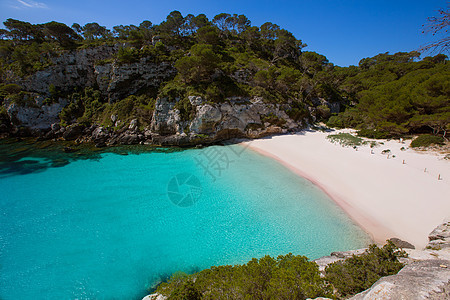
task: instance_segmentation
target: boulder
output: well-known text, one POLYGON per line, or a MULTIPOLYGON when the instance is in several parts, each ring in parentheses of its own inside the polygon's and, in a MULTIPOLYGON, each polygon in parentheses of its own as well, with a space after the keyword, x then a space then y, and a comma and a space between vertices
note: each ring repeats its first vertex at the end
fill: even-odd
POLYGON ((68 103, 68 101, 64 99, 60 99, 59 102, 48 105, 40 105, 44 97, 37 94, 32 94, 27 96, 26 104, 20 104, 6 100, 7 104, 6 110, 11 120, 15 120, 18 125, 24 126, 30 129, 45 130, 50 130, 53 124, 60 122, 59 115, 61 111, 68 103))
POLYGON ((153 294, 145 296, 142 300, 165 300, 168 298, 164 296, 156 293, 153 294))
POLYGON ((155 133, 162 135, 172 135, 180 131, 181 117, 177 109, 173 109, 175 102, 171 102, 166 98, 158 98, 156 101, 151 126, 151 130, 155 133))
POLYGON ((51 130, 55 132, 56 132, 62 127, 58 124, 60 123, 55 123, 51 124, 51 130))
POLYGON ((189 102, 190 100, 191 105, 195 106, 199 106, 199 105, 203 104, 204 100, 201 97, 197 96, 188 96, 189 102))
POLYGON ((143 142, 144 137, 143 135, 127 131, 119 134, 110 140, 110 144, 129 145, 134 145, 139 144, 142 140, 143 142))
POLYGON ((219 108, 208 104, 197 106, 196 114, 189 127, 191 132, 201 134, 209 134, 214 132, 217 124, 222 118, 222 114, 219 108))
POLYGON ((64 129, 63 138, 66 140, 74 140, 78 138, 83 132, 84 128, 84 126, 80 124, 74 124, 69 126, 64 129))
POLYGON ((106 128, 100 126, 93 130, 91 137, 94 143, 97 144, 102 145, 106 143, 110 136, 106 128))
POLYGON ((373 284, 371 288, 350 298, 353 300, 365 300, 416 299, 450 299, 450 260, 425 260, 410 263, 401 270, 398 274, 381 278, 373 284))
POLYGON ((134 131, 135 130, 138 128, 138 119, 134 119, 130 121, 129 129, 134 131))
POLYGON ((400 248, 411 249, 415 249, 415 246, 408 242, 402 240, 398 238, 391 238, 389 239, 396 247, 400 248))
POLYGON ((434 229, 429 235, 429 242, 427 246, 427 248, 435 249, 439 249, 450 248, 450 222, 445 222, 434 229))

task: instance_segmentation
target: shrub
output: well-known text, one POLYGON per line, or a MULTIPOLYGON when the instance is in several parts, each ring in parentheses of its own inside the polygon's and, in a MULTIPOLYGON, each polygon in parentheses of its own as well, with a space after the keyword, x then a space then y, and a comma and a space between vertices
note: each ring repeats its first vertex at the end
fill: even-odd
POLYGON ((340 261, 329 265, 325 270, 326 275, 325 279, 331 283, 337 290, 341 296, 353 295, 363 291, 369 288, 381 277, 396 274, 404 265, 397 260, 401 257, 406 257, 406 253, 402 250, 397 249, 391 241, 387 241, 386 245, 380 248, 375 245, 370 245, 368 250, 363 254, 359 256, 353 256, 344 261, 340 261))
POLYGON ((121 63, 131 63, 139 61, 139 52, 137 49, 130 47, 120 47, 116 55, 116 59, 121 63))
POLYGON ((321 120, 325 120, 331 117, 331 112, 330 108, 326 105, 321 105, 316 108, 316 117, 321 120))
POLYGON ((277 116, 272 113, 269 113, 269 114, 261 116, 261 120, 263 123, 267 122, 273 125, 281 127, 282 126, 286 123, 286 120, 283 119, 277 116))
POLYGON ((182 275, 176 274, 166 283, 161 284, 157 289, 158 293, 165 295, 172 299, 198 299, 202 298, 211 299, 299 299, 314 298, 320 296, 333 297, 330 286, 321 278, 317 265, 303 256, 287 255, 279 256, 275 259, 269 256, 258 259, 253 259, 245 265, 225 266, 213 267, 191 275, 182 275))
POLYGON ((182 284, 182 285, 178 287, 171 293, 170 298, 172 300, 199 300, 203 297, 199 291, 192 280, 187 280, 187 281, 182 284))
POLYGON ((4 97, 11 94, 16 94, 20 92, 21 91, 21 87, 19 85, 15 84, 3 84, 1 85, 0 86, 0 97, 4 97))
POLYGON ((364 144, 367 142, 364 142, 362 138, 354 136, 348 133, 337 133, 339 134, 328 135, 327 138, 328 139, 332 142, 338 142, 340 145, 345 146, 359 146, 364 144))
POLYGON ((335 115, 332 115, 328 120, 326 124, 329 127, 336 128, 340 129, 345 128, 346 125, 345 124, 343 120, 339 117, 335 115))
POLYGON ((61 122, 61 126, 66 126, 70 124, 79 117, 83 115, 84 111, 84 107, 80 98, 72 102, 68 105, 62 109, 59 115, 61 122))
POLYGON ((181 120, 184 121, 188 121, 193 119, 195 115, 195 110, 193 106, 187 97, 183 97, 185 98, 181 98, 174 106, 174 108, 178 109, 180 113, 181 120))
POLYGON ((392 135, 388 132, 379 131, 370 129, 362 129, 358 131, 357 134, 359 136, 376 139, 386 139, 392 137, 392 135))
POLYGON ((418 137, 411 142, 411 147, 427 147, 433 145, 443 145, 444 143, 444 138, 439 136, 429 135, 422 135, 418 137))

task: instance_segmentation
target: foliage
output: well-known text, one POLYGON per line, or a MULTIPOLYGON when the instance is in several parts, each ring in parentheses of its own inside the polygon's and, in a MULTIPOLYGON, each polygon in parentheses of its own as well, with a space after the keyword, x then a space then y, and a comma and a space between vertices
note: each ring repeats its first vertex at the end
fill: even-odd
POLYGON ((325 279, 331 283, 341 296, 346 296, 353 295, 369 288, 381 277, 396 274, 404 265, 397 260, 401 257, 406 257, 406 253, 402 250, 398 250, 391 241, 387 241, 387 244, 380 248, 375 245, 370 245, 368 249, 363 255, 357 256, 353 256, 345 260, 330 264, 325 270, 326 275, 325 279))
POLYGON ((328 139, 333 143, 337 142, 338 143, 343 146, 358 146, 366 144, 367 142, 362 139, 363 138, 357 137, 349 133, 337 133, 339 134, 328 135, 327 138, 328 139))
POLYGON ((19 85, 15 84, 0 84, 0 105, 3 101, 5 97, 6 98, 8 96, 20 93, 20 92, 22 89, 19 85))
POLYGON ((277 126, 281 126, 285 124, 286 122, 287 121, 277 116, 272 113, 269 113, 269 114, 261 116, 261 120, 263 123, 267 122, 273 125, 277 126))
POLYGON ((388 132, 379 131, 375 130, 367 129, 362 129, 358 131, 357 132, 358 136, 377 139, 386 139, 391 137, 391 134, 388 132))
POLYGON ((429 58, 416 62, 412 60, 418 55, 414 53, 381 54, 374 57, 361 60, 359 72, 353 73, 341 80, 340 87, 349 91, 347 98, 351 97, 354 104, 352 108, 330 118, 328 122, 329 126, 338 128, 349 127, 360 129, 361 135, 372 137, 393 137, 420 132, 427 132, 445 135, 450 125, 450 82, 448 78, 450 74, 450 67, 445 56, 439 55, 433 58, 429 58))
MULTIPOLYGON (((336 67, 323 55, 310 51, 303 51, 305 44, 290 32, 268 21, 260 26, 252 26, 250 20, 244 15, 221 13, 209 20, 204 14, 183 16, 179 11, 172 11, 160 25, 146 20, 138 25, 117 25, 111 30, 95 22, 86 23, 83 27, 75 22, 71 27, 54 21, 42 24, 36 24, 8 18, 4 23, 6 29, 0 30, 0 84, 19 82, 29 75, 49 67, 56 57, 68 50, 89 48, 104 45, 116 45, 117 52, 96 62, 97 66, 108 63, 129 64, 141 61, 173 64, 179 74, 149 92, 149 96, 167 97, 174 101, 186 121, 193 115, 186 96, 197 95, 215 103, 222 102, 231 97, 261 98, 265 103, 289 104, 291 108, 286 110, 289 116, 299 122, 316 120, 326 122, 328 126, 340 128, 350 127, 357 129, 359 135, 374 138, 398 137, 406 134, 431 133, 445 138, 450 128, 450 66, 446 55, 440 54, 419 60, 419 52, 383 53, 361 60, 358 66, 336 67), (337 103, 341 106, 339 114, 331 114, 330 103, 337 103)), ((62 113, 65 122, 71 122, 81 117, 83 122, 91 123, 110 107, 102 97, 91 101, 81 92, 62 113)), ((60 92, 50 86, 48 91, 46 104, 56 101, 61 96, 60 92)), ((24 98, 16 91, 9 93, 7 97, 24 98)), ((77 86, 72 89, 83 92, 86 86, 77 86)), ((5 91, 0 91, 0 99, 5 97, 5 91)))
POLYGON ((253 259, 244 265, 213 267, 192 275, 176 274, 166 283, 161 284, 156 292, 169 296, 169 299, 189 299, 185 295, 192 295, 194 299, 240 299, 303 299, 324 296, 332 297, 332 291, 320 276, 317 265, 303 256, 296 256, 290 254, 274 258, 267 256, 260 259, 253 259))
POLYGON ((433 145, 443 145, 444 143, 444 138, 440 137, 441 136, 427 135, 420 135, 412 141, 410 146, 414 148, 419 147, 427 147, 433 145))
POLYGON ((185 82, 190 83, 210 82, 215 71, 221 59, 220 55, 214 53, 212 46, 207 44, 198 44, 193 46, 190 50, 190 56, 186 56, 178 60, 175 65, 181 77, 185 82))
POLYGON ((139 51, 134 48, 130 47, 120 47, 117 52, 116 57, 117 61, 121 63, 133 63, 138 61, 139 59, 139 51))
POLYGON ((281 255, 276 258, 265 256, 259 259, 254 258, 246 264, 231 266, 215 266, 190 275, 179 272, 175 273, 169 280, 160 284, 155 292, 166 296, 170 299, 301 299, 321 297, 327 297, 331 298, 344 297, 358 293, 368 288, 381 277, 395 274, 404 266, 397 258, 406 257, 405 252, 396 248, 392 242, 388 241, 386 245, 381 248, 371 244, 364 254, 331 264, 325 269, 325 278, 321 277, 316 263, 310 262, 305 256, 281 255))

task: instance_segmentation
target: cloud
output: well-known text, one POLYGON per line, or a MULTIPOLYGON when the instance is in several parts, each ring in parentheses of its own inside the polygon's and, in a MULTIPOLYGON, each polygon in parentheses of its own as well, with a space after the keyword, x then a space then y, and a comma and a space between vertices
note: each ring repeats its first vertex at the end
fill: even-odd
POLYGON ((18 5, 20 6, 12 6, 17 9, 26 8, 42 8, 44 9, 49 7, 45 4, 46 3, 31 1, 33 0, 16 0, 18 5))

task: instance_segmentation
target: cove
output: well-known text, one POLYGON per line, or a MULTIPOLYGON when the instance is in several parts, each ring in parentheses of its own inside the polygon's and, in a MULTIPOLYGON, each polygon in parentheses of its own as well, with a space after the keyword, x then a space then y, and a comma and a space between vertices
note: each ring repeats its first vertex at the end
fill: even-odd
POLYGON ((364 247, 370 242, 368 237, 319 189, 306 180, 295 175, 277 162, 238 145, 218 146, 180 151, 163 151, 154 149, 143 151, 107 151, 75 156, 56 150, 52 151, 32 150, 22 145, 13 158, 3 152, 0 173, 0 298, 4 300, 32 298, 51 299, 141 299, 157 283, 176 271, 193 272, 215 265, 244 263, 254 257, 292 253, 307 256, 312 259, 337 251, 364 247))

